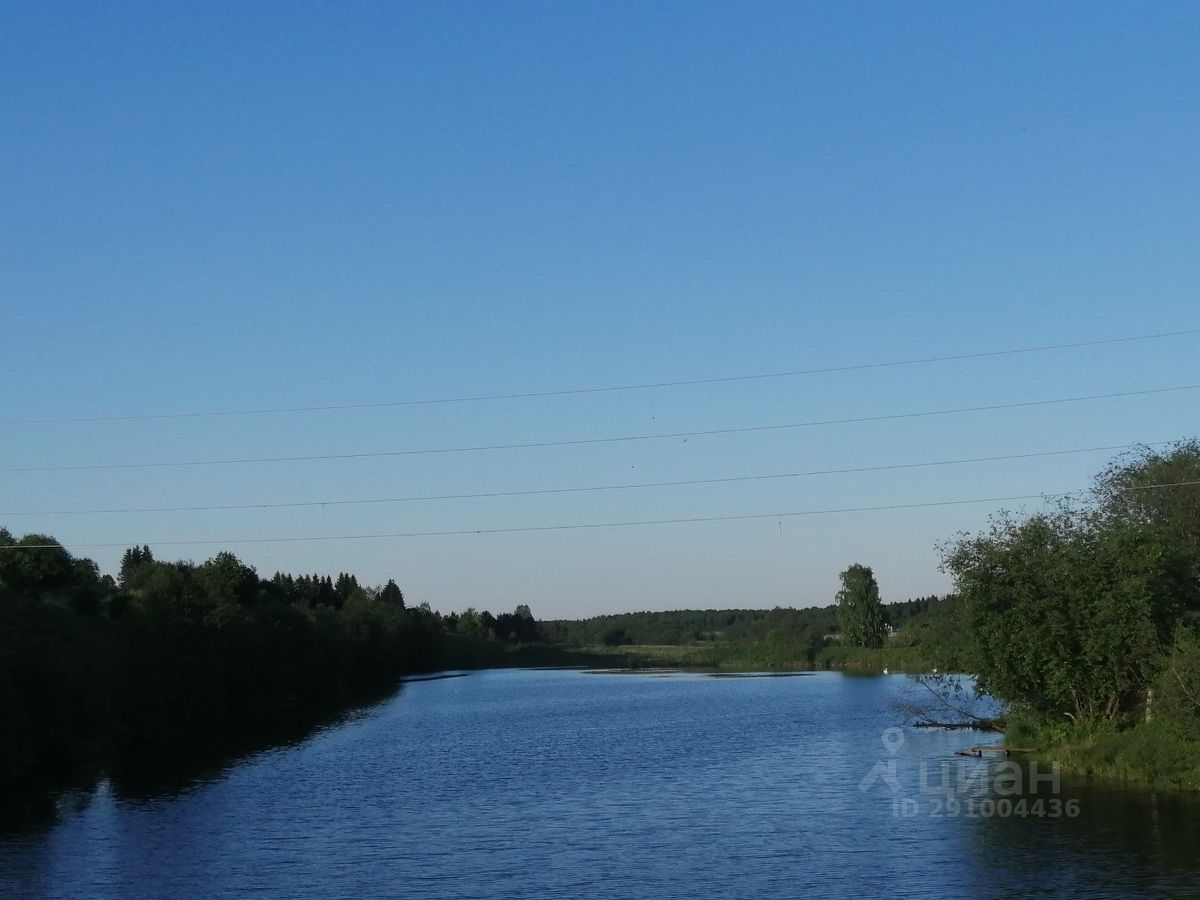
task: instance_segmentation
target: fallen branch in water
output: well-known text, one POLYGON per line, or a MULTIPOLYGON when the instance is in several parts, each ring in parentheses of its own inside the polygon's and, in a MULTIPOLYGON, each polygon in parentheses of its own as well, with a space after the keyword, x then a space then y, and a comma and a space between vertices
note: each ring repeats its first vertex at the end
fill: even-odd
POLYGON ((898 699, 893 702, 892 707, 907 717, 912 727, 1003 732, 1004 721, 991 715, 982 715, 979 699, 966 685, 962 676, 935 673, 909 675, 909 681, 921 689, 921 698, 898 699), (942 720, 940 716, 947 716, 949 720, 942 720))
POLYGON ((1002 720, 991 720, 979 719, 968 722, 948 722, 918 721, 911 723, 911 727, 918 728, 934 728, 952 730, 975 730, 987 732, 1004 732, 1002 720))

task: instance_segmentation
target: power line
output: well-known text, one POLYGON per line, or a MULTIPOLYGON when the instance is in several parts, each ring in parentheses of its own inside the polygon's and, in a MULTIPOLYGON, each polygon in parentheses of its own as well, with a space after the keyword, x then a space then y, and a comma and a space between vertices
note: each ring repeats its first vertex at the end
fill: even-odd
POLYGON ((503 394, 488 394, 374 402, 363 402, 249 409, 39 418, 0 420, 0 427, 29 425, 139 421, 226 417, 393 408, 400 407, 542 398, 743 382, 900 367, 1048 352, 1197 335, 1200 329, 1183 330, 1124 337, 900 360, 842 365, 766 373, 568 389, 556 389, 503 394))
MULTIPOLYGON (((132 541, 72 544, 77 548, 93 549, 126 547, 144 544, 151 546, 191 546, 344 541, 523 533, 743 521, 852 513, 917 509, 974 504, 1075 497, 1089 494, 1088 489, 1066 492, 1046 493, 901 504, 763 513, 632 521, 558 524, 552 525, 433 531, 288 537, 159 541, 132 541)), ((1200 485, 1200 480, 1139 486, 1134 490, 1147 490, 1200 485)), ((63 549, 59 544, 14 545, 0 546, 0 550, 63 549)))
POLYGON ((487 492, 413 496, 211 505, 0 512, 0 516, 42 516, 248 510, 360 505, 474 499, 483 499, 644 489, 789 479, 818 476, 865 473, 1037 458, 1099 452, 1108 452, 1138 448, 1169 445, 1170 441, 1114 445, 942 460, 768 474, 742 475, 700 479, 487 492))
POLYGON ((331 454, 131 463, 0 467, 2 473, 88 471, 189 467, 342 460, 560 447, 699 437, 733 434, 763 432, 824 426, 919 418, 1054 405, 1160 394, 1200 389, 1200 384, 1152 389, 937 410, 768 425, 735 427, 686 432, 677 432, 506 444, 331 454))

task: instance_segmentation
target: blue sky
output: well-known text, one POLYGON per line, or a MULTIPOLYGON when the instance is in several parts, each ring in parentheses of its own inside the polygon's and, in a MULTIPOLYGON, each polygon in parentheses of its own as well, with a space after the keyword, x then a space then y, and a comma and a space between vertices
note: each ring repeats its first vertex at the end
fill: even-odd
MULTIPOLYGON (((0 11, 0 281, 4 313, 3 420, 384 401, 704 378, 1083 341, 1199 327, 1200 11, 1194 4, 341 4, 11 4, 0 11)), ((74 549, 86 544, 449 530, 728 515, 1015 495, 1083 488, 1108 452, 894 472, 617 492, 298 509, 90 515, 11 515, 41 510, 234 504, 520 490, 844 468, 1165 440, 1197 434, 1197 391, 1062 406, 683 440, 362 460, 174 469, 17 473, 0 476, 0 521, 16 532, 49 532, 74 549)), ((719 385, 498 402, 233 418, 0 426, 4 467, 296 455, 541 441, 868 416, 1200 383, 1195 336, 1040 354, 719 385)), ((1000 504, 612 530, 229 546, 261 572, 354 570, 368 583, 396 577, 411 598, 444 610, 528 604, 544 618, 636 609, 826 604, 847 563, 873 565, 886 600, 948 589, 935 547, 958 531, 980 528, 1000 504)), ((216 547, 168 546, 159 557, 205 559, 216 547)), ((78 549, 111 571, 121 551, 78 549)))

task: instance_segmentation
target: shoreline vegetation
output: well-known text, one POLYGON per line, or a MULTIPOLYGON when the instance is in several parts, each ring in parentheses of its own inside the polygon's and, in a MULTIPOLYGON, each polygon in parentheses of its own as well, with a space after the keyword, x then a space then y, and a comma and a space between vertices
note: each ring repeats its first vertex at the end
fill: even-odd
MULTIPOLYGON (((856 563, 845 570, 835 604, 821 608, 686 610, 538 621, 526 605, 498 615, 474 609, 443 615, 425 605, 409 606, 395 581, 369 588, 350 574, 263 577, 227 551, 201 563, 159 561, 147 546, 128 549, 116 576, 102 575, 93 561, 74 557, 48 535, 0 536, 0 787, 91 765, 106 771, 133 771, 192 754, 231 751, 278 734, 302 731, 395 690, 405 676, 448 670, 502 667, 683 668, 721 673, 822 670, 969 673, 980 693, 1002 704, 1009 743, 1034 747, 1068 771, 1163 786, 1200 789, 1200 444, 1190 440, 1159 454, 1149 450, 1109 464, 1086 502, 1027 517, 999 516, 980 534, 960 536, 942 547, 943 567, 956 580, 954 594, 884 604, 871 569, 856 563)), ((942 709, 961 709, 955 678, 941 675, 925 683, 942 709)))

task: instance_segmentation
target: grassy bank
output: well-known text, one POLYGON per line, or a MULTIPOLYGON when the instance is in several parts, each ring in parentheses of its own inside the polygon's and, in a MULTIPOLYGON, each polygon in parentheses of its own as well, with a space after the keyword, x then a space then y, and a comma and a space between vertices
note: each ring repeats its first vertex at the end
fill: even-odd
POLYGON ((640 655, 617 652, 619 648, 597 647, 578 647, 567 645, 539 643, 513 643, 447 633, 443 638, 440 660, 440 669, 472 669, 521 667, 536 668, 575 667, 602 667, 652 664, 648 655, 644 660, 640 655))
POLYGON ((451 635, 446 635, 443 654, 444 668, 475 669, 497 667, 541 667, 648 668, 671 667, 715 669, 732 667, 736 665, 727 648, 715 648, 711 645, 697 646, 658 645, 582 646, 563 644, 516 644, 451 635))
POLYGON ((1064 773, 1091 776, 1168 789, 1200 790, 1200 742, 1187 735, 1173 723, 1161 721, 1122 727, 1109 723, 1098 725, 1035 725, 1012 721, 1006 736, 1007 744, 1036 747, 1038 757, 1049 763, 1057 762, 1064 773))
MULTIPOLYGON (((852 669, 864 671, 880 671, 885 668, 901 671, 921 671, 925 665, 915 647, 872 649, 834 646, 823 648, 813 654, 783 650, 766 644, 704 641, 690 644, 639 644, 576 646, 564 645, 505 645, 490 641, 469 649, 469 657, 479 664, 465 667, 575 665, 612 668, 638 668, 673 667, 733 671, 779 671, 817 669, 852 669)), ((460 655, 459 651, 450 648, 451 655, 460 655)))
POLYGON ((918 647, 910 646, 888 646, 878 649, 833 645, 818 651, 813 660, 813 667, 827 669, 846 669, 879 670, 886 668, 897 671, 918 672, 927 670, 927 664, 918 647))

